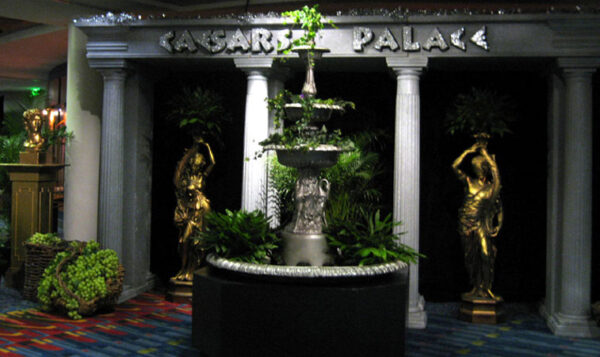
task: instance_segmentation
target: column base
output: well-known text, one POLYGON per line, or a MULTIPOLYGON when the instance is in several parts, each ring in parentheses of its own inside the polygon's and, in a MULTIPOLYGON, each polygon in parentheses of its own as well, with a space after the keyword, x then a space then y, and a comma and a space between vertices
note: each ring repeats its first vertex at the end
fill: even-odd
POLYGON ((504 322, 506 318, 506 316, 503 305, 503 299, 499 297, 497 299, 487 298, 468 296, 463 293, 461 307, 460 305, 459 319, 468 322, 482 324, 496 324, 504 322))
POLYGON ((135 297, 140 294, 147 291, 151 290, 154 286, 154 281, 155 277, 152 273, 148 273, 146 279, 142 284, 135 286, 128 284, 123 285, 123 290, 120 296, 119 295, 118 303, 121 303, 135 297))
POLYGON ((191 304, 192 300, 193 292, 192 294, 193 282, 189 281, 178 280, 173 277, 169 281, 169 287, 166 296, 167 301, 179 303, 184 303, 191 304))
POLYGON ((547 324, 551 331, 558 336, 586 338, 593 338, 600 337, 600 328, 590 316, 571 316, 563 314, 561 312, 554 314, 547 320, 547 324))
POLYGON ((427 314, 424 309, 425 303, 423 296, 419 296, 416 306, 409 306, 409 309, 407 319, 407 327, 411 329, 425 329, 427 325, 427 314))

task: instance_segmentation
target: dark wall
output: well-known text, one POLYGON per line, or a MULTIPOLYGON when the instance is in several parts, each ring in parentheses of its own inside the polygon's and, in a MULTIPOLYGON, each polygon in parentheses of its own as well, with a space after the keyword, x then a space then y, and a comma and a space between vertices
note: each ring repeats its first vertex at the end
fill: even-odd
POLYGON ((185 149, 192 146, 192 138, 185 131, 169 124, 164 119, 169 99, 178 94, 183 86, 200 86, 206 89, 210 89, 222 95, 226 110, 230 113, 232 120, 231 124, 223 128, 223 146, 211 145, 214 151, 216 164, 213 171, 207 180, 205 192, 211 203, 211 210, 222 211, 226 209, 240 209, 243 156, 243 130, 246 87, 246 78, 242 72, 231 72, 201 73, 173 73, 155 85, 154 132, 152 194, 151 270, 164 283, 179 270, 180 259, 177 250, 178 232, 172 221, 176 204, 173 181, 173 177, 176 165, 184 153, 185 149))

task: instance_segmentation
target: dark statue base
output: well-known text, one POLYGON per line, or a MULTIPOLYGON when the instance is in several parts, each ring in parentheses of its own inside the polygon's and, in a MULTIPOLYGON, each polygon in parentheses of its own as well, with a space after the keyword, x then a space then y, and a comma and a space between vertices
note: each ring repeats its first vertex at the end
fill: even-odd
POLYGON ((192 304, 192 291, 193 281, 186 281, 178 280, 173 277, 169 281, 169 285, 168 290, 166 296, 167 301, 179 303, 183 303, 192 304))
POLYGON ((464 293, 461 297, 462 302, 460 308, 459 319, 467 322, 483 324, 497 324, 505 321, 505 313, 503 305, 503 300, 500 296, 496 300, 489 298, 477 297, 469 296, 464 293))
POLYGON ((268 357, 363 356, 395 357, 404 355, 408 289, 408 269, 384 276, 364 278, 360 280, 346 278, 328 279, 269 279, 265 277, 256 278, 248 275, 206 267, 195 272, 193 292, 192 340, 203 356, 211 357, 236 356, 255 356, 268 357))

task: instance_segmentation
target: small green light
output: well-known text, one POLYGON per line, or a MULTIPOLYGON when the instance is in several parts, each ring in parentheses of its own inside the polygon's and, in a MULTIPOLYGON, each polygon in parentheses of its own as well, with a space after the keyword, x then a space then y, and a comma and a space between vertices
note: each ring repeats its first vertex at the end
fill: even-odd
POLYGON ((41 94, 41 90, 43 90, 39 87, 32 87, 31 90, 31 96, 34 97, 39 96, 41 94))

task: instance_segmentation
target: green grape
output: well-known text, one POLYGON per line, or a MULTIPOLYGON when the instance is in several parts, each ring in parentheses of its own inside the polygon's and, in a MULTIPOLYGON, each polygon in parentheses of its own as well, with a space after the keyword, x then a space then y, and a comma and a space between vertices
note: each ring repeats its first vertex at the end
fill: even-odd
POLYGON ((28 238, 26 242, 33 244, 45 245, 49 245, 53 246, 59 244, 64 241, 59 237, 58 237, 56 233, 35 233, 29 238, 28 238))
MULTIPOLYGON (((106 296, 107 292, 106 279, 116 277, 119 265, 117 253, 108 249, 102 250, 97 242, 82 243, 78 242, 71 242, 70 246, 74 249, 79 249, 85 244, 81 250, 81 254, 75 258, 71 259, 64 265, 62 270, 59 274, 61 279, 73 294, 86 301, 91 301, 96 298, 102 298, 106 296)), ((73 319, 81 318, 78 301, 72 298, 68 292, 60 287, 55 275, 58 264, 65 259, 70 257, 71 252, 60 252, 44 272, 42 279, 38 288, 38 298, 44 309, 49 309, 57 298, 62 298, 65 302, 65 308, 69 317, 73 319)))

